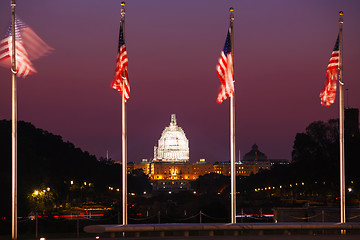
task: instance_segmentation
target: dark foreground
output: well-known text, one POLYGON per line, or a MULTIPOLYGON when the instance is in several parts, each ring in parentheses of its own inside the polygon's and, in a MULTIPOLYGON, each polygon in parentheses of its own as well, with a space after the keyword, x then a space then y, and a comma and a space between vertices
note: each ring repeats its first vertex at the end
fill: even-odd
MULTIPOLYGON (((223 240, 221 239, 228 240, 305 240, 356 240, 360 239, 360 235, 271 235, 253 236, 242 236, 215 236, 211 237, 207 236, 200 236, 178 237, 152 237, 130 238, 98 238, 101 240, 116 240, 120 239, 137 240, 178 240, 182 239, 195 240, 223 240)), ((94 238, 76 238, 68 239, 48 238, 47 240, 51 239, 62 240, 94 240, 97 238, 93 237, 94 238)))

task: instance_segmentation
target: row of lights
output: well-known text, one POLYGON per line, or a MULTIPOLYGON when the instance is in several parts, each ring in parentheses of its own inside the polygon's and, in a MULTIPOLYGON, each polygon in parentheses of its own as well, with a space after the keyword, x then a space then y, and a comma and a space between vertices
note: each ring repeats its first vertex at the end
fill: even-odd
MULTIPOLYGON (((271 186, 273 187, 258 188, 254 189, 255 192, 267 190, 275 190, 276 188, 275 186, 271 186)), ((295 186, 301 185, 304 186, 305 184, 303 181, 300 185, 300 183, 295 183, 295 186)), ((282 189, 284 187, 281 185, 277 188, 282 189)), ((290 188, 294 186, 293 184, 289 184, 289 186, 290 188)))
MULTIPOLYGON (((112 190, 113 192, 114 188, 110 186, 108 188, 111 192, 112 190)), ((118 192, 121 190, 118 188, 115 190, 118 192)))
MULTIPOLYGON (((84 187, 85 186, 89 186, 89 187, 93 185, 93 183, 91 183, 83 182, 84 187)), ((73 185, 74 183, 73 179, 72 181, 71 179, 70 184, 73 185)))
MULTIPOLYGON (((275 189, 275 187, 267 187, 263 188, 259 188, 255 189, 255 191, 259 191, 268 190, 275 189)), ((295 186, 301 185, 305 185, 303 181, 300 185, 300 183, 295 183, 295 186)), ((320 182, 316 181, 315 180, 314 184, 318 184, 320 182)), ((289 184, 289 187, 293 187, 294 186, 293 184, 289 184)), ((350 192, 353 190, 350 188, 348 188, 348 191, 350 192)), ((323 181, 322 184, 325 185, 326 183, 327 182, 323 181)), ((352 184, 355 182, 351 181, 351 185, 352 184)), ((283 186, 279 186, 280 190, 282 187, 283 186)))
MULTIPOLYGON (((273 187, 257 188, 253 190, 256 192, 267 190, 274 190, 277 188, 273 186, 273 187)), ((348 190, 348 192, 352 192, 354 190, 350 187, 346 190, 348 190)), ((281 189, 284 187, 281 185, 280 184, 279 189, 281 189)), ((292 187, 294 186, 291 184, 289 184, 290 189, 292 187)), ((305 184, 306 183, 302 182, 301 185, 304 186, 305 184)), ((295 186, 297 186, 301 184, 295 183, 295 186)), ((322 183, 325 184, 325 181, 322 183)), ((317 183, 316 181, 315 183, 317 183)))
MULTIPOLYGON (((109 186, 108 188, 110 191, 114 191, 114 188, 109 186)), ((134 193, 128 193, 129 195, 133 196, 137 195, 134 193)), ((115 191, 120 192, 120 189, 118 188, 115 189, 117 190, 115 191)), ((145 195, 148 193, 145 191, 142 193, 145 195)))

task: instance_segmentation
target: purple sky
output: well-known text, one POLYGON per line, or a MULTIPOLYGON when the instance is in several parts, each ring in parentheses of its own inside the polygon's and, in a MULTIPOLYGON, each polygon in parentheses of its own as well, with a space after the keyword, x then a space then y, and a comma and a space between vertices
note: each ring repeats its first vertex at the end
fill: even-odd
MULTIPOLYGON (((126 4, 126 44, 129 60, 129 75, 131 87, 131 97, 128 102, 128 161, 139 161, 153 156, 153 148, 165 127, 169 125, 171 113, 176 113, 178 125, 184 129, 190 145, 190 159, 193 163, 201 158, 212 161, 229 161, 229 99, 220 105, 215 102, 220 84, 214 69, 224 44, 229 22, 229 7, 235 8, 234 28, 236 108, 236 153, 240 148, 242 157, 255 142, 269 158, 291 158, 292 147, 296 133, 303 132, 310 122, 338 117, 338 100, 329 108, 321 107, 319 96, 325 80, 325 72, 338 32, 338 11, 344 11, 344 80, 349 100, 345 102, 346 106, 360 108, 360 80, 356 71, 360 65, 360 1, 310 0, 297 1, 279 0, 232 1, 208 0, 181 0, 175 1, 161 0, 128 0, 126 4)), ((24 79, 18 78, 18 118, 55 134, 98 157, 105 156, 107 149, 114 160, 121 160, 121 96, 110 87, 114 72, 117 50, 120 14, 120 1, 110 0, 64 0, 60 1, 38 0, 17 0, 17 14, 41 36, 43 40, 56 49, 53 53, 34 62, 38 73, 24 79)), ((11 119, 11 75, 8 69, 0 68, 0 119, 11 119)), ((5 34, 10 20, 10 0, 0 2, 0 34, 5 34)))

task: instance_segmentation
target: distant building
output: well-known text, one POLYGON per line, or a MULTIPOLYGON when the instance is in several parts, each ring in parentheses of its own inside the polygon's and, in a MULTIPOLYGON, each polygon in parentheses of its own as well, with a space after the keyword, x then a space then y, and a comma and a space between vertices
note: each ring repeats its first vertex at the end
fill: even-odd
MULTIPOLYGON (((237 162, 235 165, 235 169, 237 177, 238 176, 249 176, 252 174, 256 174, 262 169, 270 169, 270 163, 259 163, 261 162, 255 163, 241 163, 237 162)), ((218 163, 213 164, 213 172, 219 174, 225 175, 226 176, 230 176, 231 174, 230 165, 229 161, 228 163, 220 162, 221 163, 217 162, 218 163)))
MULTIPOLYGON (((189 142, 183 129, 177 125, 176 115, 172 113, 170 125, 164 129, 158 142, 158 146, 154 146, 154 158, 150 161, 144 159, 139 163, 128 163, 128 174, 135 169, 140 169, 151 178, 154 191, 177 191, 190 190, 190 182, 196 180, 199 176, 211 173, 215 173, 230 176, 230 163, 221 162, 213 163, 209 163, 202 159, 195 163, 189 163, 189 142)), ((250 152, 244 155, 242 163, 236 162, 236 174, 239 176, 249 176, 257 173, 262 169, 270 169, 271 163, 265 154, 259 151, 258 146, 254 144, 250 152)))
POLYGON ((255 143, 252 147, 251 151, 247 153, 243 156, 243 162, 246 163, 263 162, 268 162, 267 156, 263 153, 259 151, 258 147, 255 143))
POLYGON ((128 163, 128 174, 131 173, 132 170, 137 169, 142 169, 142 170, 145 174, 149 175, 150 171, 150 162, 146 159, 141 159, 143 160, 139 163, 132 163, 134 162, 128 163))

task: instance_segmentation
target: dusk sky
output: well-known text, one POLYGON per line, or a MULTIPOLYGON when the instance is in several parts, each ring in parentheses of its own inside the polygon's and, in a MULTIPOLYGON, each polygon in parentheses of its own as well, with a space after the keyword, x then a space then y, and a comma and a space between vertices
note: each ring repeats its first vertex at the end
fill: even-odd
MULTIPOLYGON (((171 114, 176 114, 178 125, 182 127, 189 141, 191 163, 203 158, 210 162, 230 160, 230 140, 229 99, 218 105, 216 99, 220 84, 215 69, 220 53, 223 48, 229 24, 229 8, 234 7, 234 63, 236 122, 236 153, 242 156, 249 151, 254 143, 271 159, 291 159, 291 152, 296 133, 303 132, 312 121, 339 118, 338 95, 332 107, 321 107, 319 95, 324 85, 326 68, 339 31, 339 10, 344 12, 343 36, 344 60, 345 103, 347 107, 360 108, 360 79, 356 70, 360 68, 360 0, 305 0, 299 1, 277 0, 232 1, 208 0, 127 0, 126 5, 125 39, 129 62, 128 68, 131 90, 131 96, 127 104, 128 130, 128 161, 140 162, 142 158, 153 158, 153 149, 165 127, 169 125, 171 114)), ((33 62, 38 72, 25 78, 18 78, 18 118, 55 134, 98 157, 105 157, 108 150, 110 158, 121 161, 121 95, 110 86, 114 73, 118 41, 121 1, 109 0, 64 0, 60 1, 38 0, 17 0, 16 14, 37 32, 42 39, 55 49, 51 54, 33 62)), ((0 119, 11 119, 11 71, 0 67, 0 119)), ((5 34, 11 19, 10 0, 1 0, 0 5, 0 28, 1 40, 5 34)))

